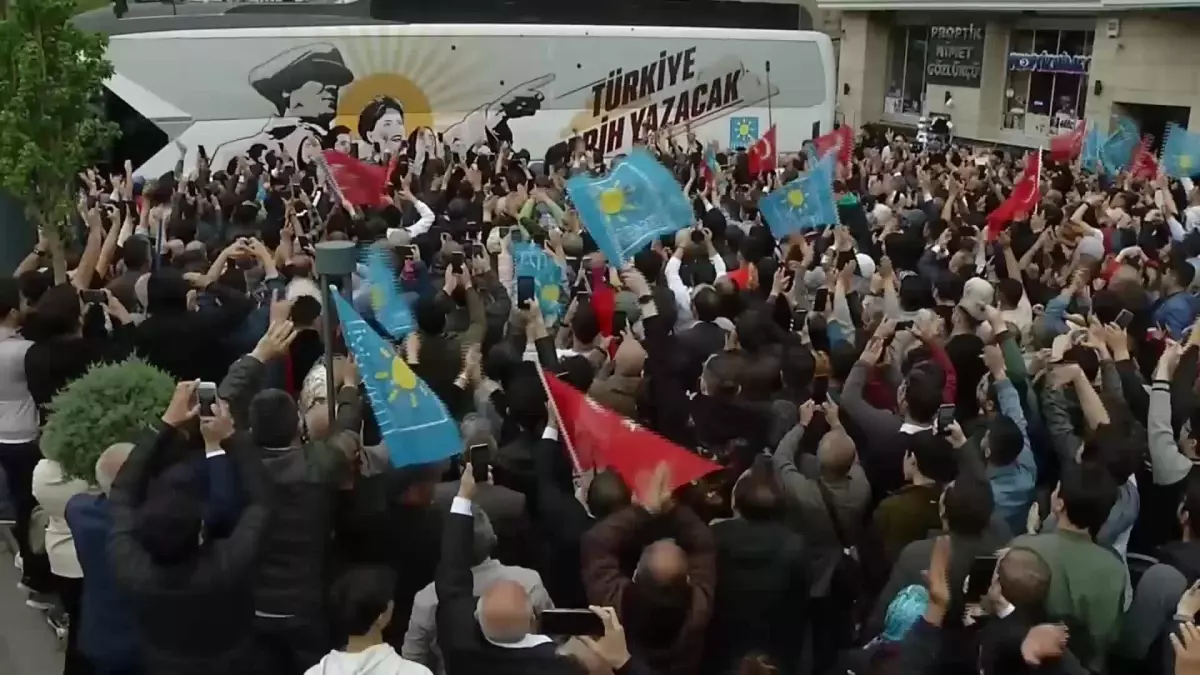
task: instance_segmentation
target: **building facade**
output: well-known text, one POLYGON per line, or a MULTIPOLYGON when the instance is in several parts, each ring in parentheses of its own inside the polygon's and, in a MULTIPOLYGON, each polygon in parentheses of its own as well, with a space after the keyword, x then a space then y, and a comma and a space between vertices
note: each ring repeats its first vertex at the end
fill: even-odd
POLYGON ((855 127, 874 122, 915 126, 921 116, 947 116, 953 123, 954 136, 980 142, 1035 148, 1046 145, 1053 135, 1068 132, 1084 117, 1106 131, 1116 115, 1130 116, 1157 144, 1168 121, 1200 130, 1200 53, 1193 47, 1200 32, 1200 2, 1179 0, 817 0, 820 9, 840 12, 839 117, 855 127))

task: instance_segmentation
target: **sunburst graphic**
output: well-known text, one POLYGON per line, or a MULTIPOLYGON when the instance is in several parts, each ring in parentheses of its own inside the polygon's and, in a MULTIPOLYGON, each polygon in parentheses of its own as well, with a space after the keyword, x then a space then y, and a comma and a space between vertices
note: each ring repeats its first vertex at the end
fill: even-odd
POLYGON ((743 120, 738 124, 737 133, 739 139, 748 139, 751 135, 751 126, 748 122, 743 120))
POLYGON ((400 102, 405 112, 405 126, 409 131, 425 126, 439 130, 462 119, 465 115, 487 102, 487 86, 480 74, 487 71, 479 49, 451 49, 454 41, 438 38, 404 36, 400 37, 369 33, 339 44, 348 67, 357 78, 340 92, 336 124, 346 126, 357 136, 358 116, 367 103, 378 96, 389 96, 400 102))
POLYGON ((387 399, 388 404, 395 402, 404 392, 408 394, 410 405, 413 409, 418 407, 417 389, 418 379, 407 363, 395 353, 385 349, 381 349, 381 354, 386 359, 390 359, 390 372, 382 371, 374 373, 374 378, 378 381, 389 381, 394 386, 387 399))
POLYGON ((788 204, 793 208, 800 208, 805 202, 803 191, 794 189, 787 192, 787 198, 788 204))

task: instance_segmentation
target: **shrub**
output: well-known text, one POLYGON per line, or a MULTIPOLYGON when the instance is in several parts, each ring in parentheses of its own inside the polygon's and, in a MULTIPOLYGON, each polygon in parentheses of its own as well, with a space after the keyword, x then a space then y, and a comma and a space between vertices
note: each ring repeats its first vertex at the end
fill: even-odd
POLYGON ((47 458, 57 461, 68 478, 80 478, 95 484, 94 466, 101 453, 112 444, 122 442, 135 442, 138 435, 163 414, 171 398, 176 384, 165 372, 135 358, 116 364, 98 364, 58 393, 49 404, 50 413, 41 438, 41 449, 47 458))

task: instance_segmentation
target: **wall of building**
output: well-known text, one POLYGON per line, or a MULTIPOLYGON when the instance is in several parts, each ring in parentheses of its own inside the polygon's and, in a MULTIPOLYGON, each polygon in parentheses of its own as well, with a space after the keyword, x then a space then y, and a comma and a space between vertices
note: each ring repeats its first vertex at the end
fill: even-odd
MULTIPOLYGON (((942 113, 952 116, 955 135, 985 142, 1037 147, 1049 142, 1043 125, 1026 124, 1029 133, 1003 127, 1004 114, 1007 106, 1008 60, 1014 30, 1093 30, 1095 35, 1086 88, 1086 117, 1107 130, 1112 114, 1123 112, 1120 103, 1190 107, 1189 128, 1200 129, 1200 53, 1194 48, 1196 35, 1200 35, 1200 13, 1123 12, 1119 14, 1088 17, 1040 17, 1023 14, 986 14, 957 12, 937 15, 947 23, 970 23, 986 25, 979 87, 957 87, 926 84, 924 115, 942 113), (1106 37, 1111 18, 1120 20, 1119 37, 1106 37), (953 103, 946 104, 947 94, 953 103)), ((842 13, 839 65, 839 112, 845 121, 857 127, 872 121, 915 125, 918 114, 885 113, 890 33, 897 23, 915 20, 901 13, 846 12, 842 13)))
POLYGON ((1197 37, 1200 33, 1200 16, 1181 14, 1144 14, 1130 13, 1098 18, 1090 79, 1101 84, 1101 93, 1097 95, 1094 88, 1089 92, 1089 116, 1106 125, 1115 105, 1122 102, 1141 104, 1190 107, 1189 129, 1200 130, 1200 51, 1196 51, 1197 37), (1106 37, 1108 18, 1116 18, 1120 20, 1119 36, 1114 38, 1106 37))

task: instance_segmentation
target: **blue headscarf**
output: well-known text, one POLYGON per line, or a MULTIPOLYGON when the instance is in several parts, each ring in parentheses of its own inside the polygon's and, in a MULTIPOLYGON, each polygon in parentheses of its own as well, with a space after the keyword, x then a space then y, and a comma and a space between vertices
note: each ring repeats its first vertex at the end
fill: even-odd
POLYGON ((880 637, 885 643, 894 643, 902 641, 916 621, 924 615, 929 603, 929 595, 927 589, 920 585, 911 585, 898 592, 889 605, 885 618, 883 630, 880 637))

